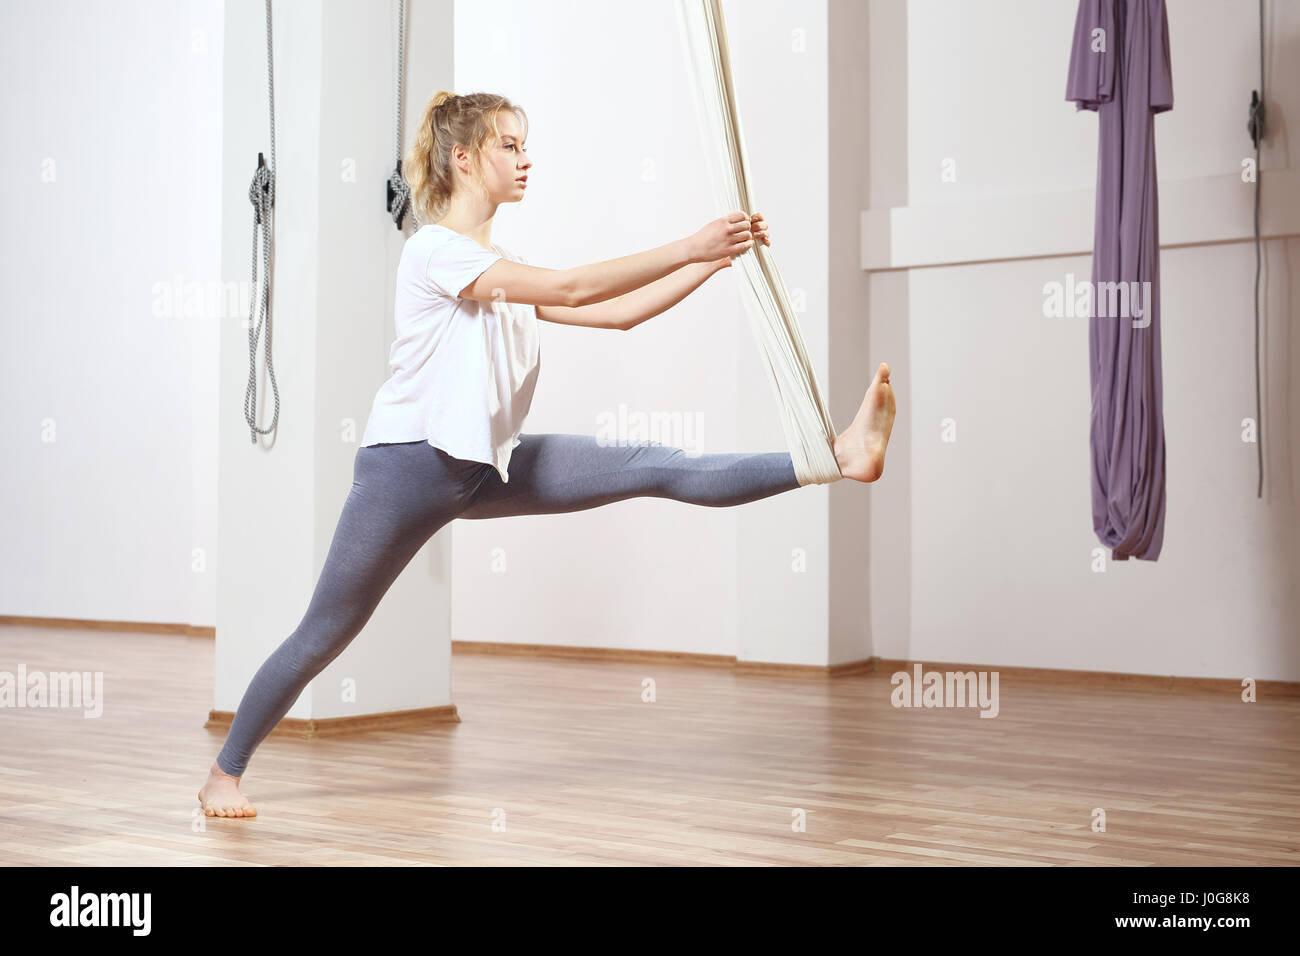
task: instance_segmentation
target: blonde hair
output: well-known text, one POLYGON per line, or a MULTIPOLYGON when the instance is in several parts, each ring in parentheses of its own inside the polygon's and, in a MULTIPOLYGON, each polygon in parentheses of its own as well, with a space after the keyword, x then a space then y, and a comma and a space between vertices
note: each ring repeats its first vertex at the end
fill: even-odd
POLYGON ((512 111, 519 117, 526 139, 528 126, 526 113, 503 96, 483 92, 459 95, 447 90, 439 90, 426 105, 413 143, 403 159, 402 172, 411 189, 412 204, 419 224, 429 223, 444 216, 453 194, 455 182, 450 153, 456 144, 463 145, 473 158, 472 174, 480 189, 486 192, 481 166, 482 155, 485 148, 500 136, 496 115, 502 110, 512 111))

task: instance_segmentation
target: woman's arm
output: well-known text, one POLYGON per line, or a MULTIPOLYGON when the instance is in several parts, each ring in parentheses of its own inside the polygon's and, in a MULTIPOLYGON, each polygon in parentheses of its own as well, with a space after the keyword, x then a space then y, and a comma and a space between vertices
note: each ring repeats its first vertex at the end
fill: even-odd
POLYGON ((713 262, 693 263, 642 287, 609 300, 579 307, 538 306, 535 311, 539 319, 556 323, 606 329, 628 330, 675 305, 696 289, 714 273, 731 265, 731 259, 724 257, 713 262))
MULTIPOLYGON (((717 271, 731 266, 732 258, 725 256, 711 262, 691 264, 649 284, 610 300, 576 308, 550 306, 538 307, 536 313, 539 319, 565 324, 607 329, 628 330, 662 313, 686 297, 717 271)), ((752 233, 755 239, 770 247, 771 243, 767 225, 760 212, 751 217, 752 233)))
POLYGON ((690 264, 703 264, 740 254, 753 246, 749 215, 734 212, 709 223, 692 236, 643 252, 607 261, 560 270, 544 269, 501 258, 458 293, 462 297, 488 302, 498 299, 525 304, 579 308, 618 297, 654 282, 690 264))

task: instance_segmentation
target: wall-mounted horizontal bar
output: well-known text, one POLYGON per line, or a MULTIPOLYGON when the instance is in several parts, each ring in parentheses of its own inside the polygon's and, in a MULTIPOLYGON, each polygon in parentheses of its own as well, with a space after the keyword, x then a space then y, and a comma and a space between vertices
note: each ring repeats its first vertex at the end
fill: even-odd
MULTIPOLYGON (((870 271, 1092 253, 1095 192, 1090 189, 980 199, 951 204, 919 205, 861 212, 861 267, 870 271)), ((1160 248, 1243 241, 1253 239, 1254 183, 1244 183, 1236 174, 1159 183, 1160 248)), ((1289 168, 1262 172, 1260 213, 1261 233, 1265 239, 1300 235, 1300 169, 1289 168)))

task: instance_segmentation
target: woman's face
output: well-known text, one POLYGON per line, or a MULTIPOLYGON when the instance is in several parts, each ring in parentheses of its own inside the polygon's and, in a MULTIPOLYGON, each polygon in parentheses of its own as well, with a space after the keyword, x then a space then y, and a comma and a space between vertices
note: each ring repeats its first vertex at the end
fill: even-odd
POLYGON ((526 154, 522 132, 518 117, 513 111, 503 110, 497 115, 499 135, 495 143, 489 142, 482 153, 484 179, 488 188, 489 198, 494 202, 517 202, 523 198, 526 188, 523 182, 532 164, 526 154))

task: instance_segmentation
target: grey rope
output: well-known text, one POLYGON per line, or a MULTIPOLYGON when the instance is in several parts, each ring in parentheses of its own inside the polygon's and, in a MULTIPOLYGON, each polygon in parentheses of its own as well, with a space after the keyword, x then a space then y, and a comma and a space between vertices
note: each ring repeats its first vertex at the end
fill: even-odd
POLYGON ((1263 135, 1265 78, 1264 55, 1264 23, 1263 0, 1259 0, 1259 42, 1260 86, 1257 97, 1253 97, 1250 132, 1254 145, 1255 156, 1254 237, 1256 264, 1254 292, 1256 433, 1258 475, 1257 484, 1257 498, 1262 498, 1262 490, 1264 481, 1263 442, 1260 389, 1260 339, 1259 335, 1260 315, 1261 243, 1260 236, 1260 197, 1262 174, 1260 167, 1260 141, 1263 135))
POLYGON ((268 434, 276 429, 280 407, 279 394, 272 361, 271 284, 271 264, 273 237, 273 211, 275 195, 275 171, 276 165, 272 41, 272 0, 266 0, 267 69, 271 146, 271 165, 267 167, 263 154, 258 152, 258 163, 249 191, 249 198, 254 208, 252 267, 252 286, 257 288, 257 260, 259 243, 262 250, 262 286, 260 299, 260 313, 255 332, 252 312, 258 307, 256 302, 250 305, 249 327, 249 376, 244 406, 245 418, 250 428, 250 442, 257 443, 257 434, 268 434), (265 357, 274 395, 274 413, 271 425, 264 430, 256 427, 256 355, 257 341, 261 335, 263 319, 266 327, 265 357))
POLYGON ((410 207, 410 188, 402 174, 401 166, 403 141, 402 130, 404 91, 404 83, 406 0, 399 0, 398 29, 398 58, 395 149, 397 159, 395 169, 386 182, 386 208, 393 218, 397 228, 402 231, 404 218, 410 207))

